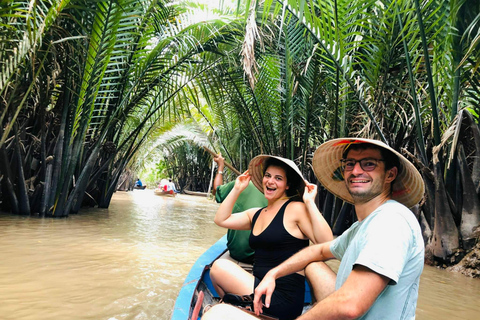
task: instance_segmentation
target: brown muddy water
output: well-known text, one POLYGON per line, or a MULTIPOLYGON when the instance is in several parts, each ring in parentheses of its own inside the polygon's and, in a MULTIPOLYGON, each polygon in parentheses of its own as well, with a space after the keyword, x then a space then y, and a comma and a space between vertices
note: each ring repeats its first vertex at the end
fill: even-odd
MULTIPOLYGON (((195 261, 208 247, 225 234, 225 230, 214 225, 213 218, 218 204, 203 197, 179 195, 173 199, 154 195, 152 190, 136 190, 132 192, 116 192, 108 209, 87 209, 66 219, 43 219, 0 214, 0 319, 9 320, 77 319, 140 320, 170 319, 175 300, 185 277, 195 261)), ((420 295, 417 308, 417 320, 444 319, 480 319, 480 280, 426 266, 420 284, 420 295)))

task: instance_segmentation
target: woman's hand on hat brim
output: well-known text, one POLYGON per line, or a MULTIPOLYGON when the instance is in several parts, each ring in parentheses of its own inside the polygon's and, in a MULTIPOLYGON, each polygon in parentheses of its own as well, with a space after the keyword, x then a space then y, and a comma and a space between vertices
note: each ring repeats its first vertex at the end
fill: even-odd
POLYGON ((247 187, 250 181, 251 177, 247 169, 243 174, 240 175, 236 178, 235 187, 236 188, 242 191, 247 187))
POLYGON ((317 186, 314 184, 312 184, 305 180, 305 190, 303 195, 303 199, 304 203, 306 203, 310 201, 315 201, 316 193, 317 195, 317 186))

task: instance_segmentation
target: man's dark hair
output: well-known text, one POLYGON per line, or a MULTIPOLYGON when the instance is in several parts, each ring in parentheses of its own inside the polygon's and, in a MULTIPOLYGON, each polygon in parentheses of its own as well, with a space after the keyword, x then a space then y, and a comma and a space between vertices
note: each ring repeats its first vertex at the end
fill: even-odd
POLYGON ((385 169, 388 170, 394 167, 397 167, 399 173, 401 170, 400 162, 397 156, 391 151, 373 144, 367 143, 361 143, 359 144, 351 144, 347 146, 343 153, 342 157, 345 159, 351 150, 359 151, 363 151, 369 149, 379 150, 384 161, 385 165, 385 169))
POLYGON ((285 170, 286 174, 287 184, 290 188, 286 190, 286 195, 289 197, 293 197, 299 194, 299 190, 301 183, 301 181, 295 181, 298 180, 296 172, 288 165, 282 161, 278 159, 274 158, 269 158, 265 163, 263 174, 264 175, 268 167, 273 165, 274 166, 279 167, 285 170))

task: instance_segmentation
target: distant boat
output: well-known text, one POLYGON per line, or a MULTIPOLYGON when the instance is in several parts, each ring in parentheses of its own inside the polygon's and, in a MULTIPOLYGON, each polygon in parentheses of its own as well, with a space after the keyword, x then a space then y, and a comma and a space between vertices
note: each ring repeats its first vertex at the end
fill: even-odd
MULTIPOLYGON (((226 244, 228 239, 225 234, 224 236, 202 254, 192 267, 189 273, 185 279, 175 303, 172 315, 171 320, 199 320, 203 315, 204 308, 209 305, 213 305, 219 303, 220 299, 213 286, 210 276, 210 268, 214 261, 223 255, 227 250, 226 244)), ((312 306, 312 298, 310 288, 306 281, 306 289, 304 299, 304 312, 312 306)))
POLYGON ((136 185, 135 187, 134 185, 134 189, 137 189, 142 190, 146 189, 147 186, 145 185, 140 186, 136 185))
POLYGON ((185 194, 198 196, 202 196, 207 197, 208 195, 208 193, 206 192, 202 192, 186 190, 182 190, 186 193, 185 194))
POLYGON ((176 193, 178 193, 178 191, 175 191, 175 187, 171 187, 170 184, 173 184, 167 179, 162 179, 159 184, 157 188, 153 192, 157 195, 164 196, 162 195, 176 196, 176 193))
POLYGON ((173 190, 167 191, 163 190, 165 189, 156 188, 154 191, 154 194, 157 195, 162 196, 166 196, 175 197, 176 195, 176 194, 173 190))

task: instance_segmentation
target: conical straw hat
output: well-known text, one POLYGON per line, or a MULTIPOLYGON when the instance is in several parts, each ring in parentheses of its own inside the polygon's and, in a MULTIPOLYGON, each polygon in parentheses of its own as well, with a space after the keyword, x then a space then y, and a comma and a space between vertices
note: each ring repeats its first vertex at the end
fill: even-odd
POLYGON ((399 172, 393 184, 392 194, 391 198, 401 203, 410 208, 417 204, 423 198, 425 190, 424 183, 421 175, 411 162, 402 155, 381 141, 361 138, 340 138, 328 141, 319 146, 315 152, 312 163, 314 172, 317 178, 326 189, 338 197, 350 203, 353 203, 353 199, 346 187, 341 168, 341 161, 345 148, 352 144, 365 143, 372 144, 388 150, 392 152, 398 157, 400 164, 399 172))
POLYGON ((286 181, 291 186, 295 186, 297 190, 299 197, 302 199, 305 188, 305 182, 302 174, 296 164, 291 160, 284 158, 276 156, 264 155, 258 155, 251 160, 249 166, 249 175, 250 173, 252 183, 256 186, 259 191, 263 193, 263 182, 262 184, 265 169, 265 165, 270 158, 274 158, 284 163, 292 169, 296 174, 295 181, 286 181))

